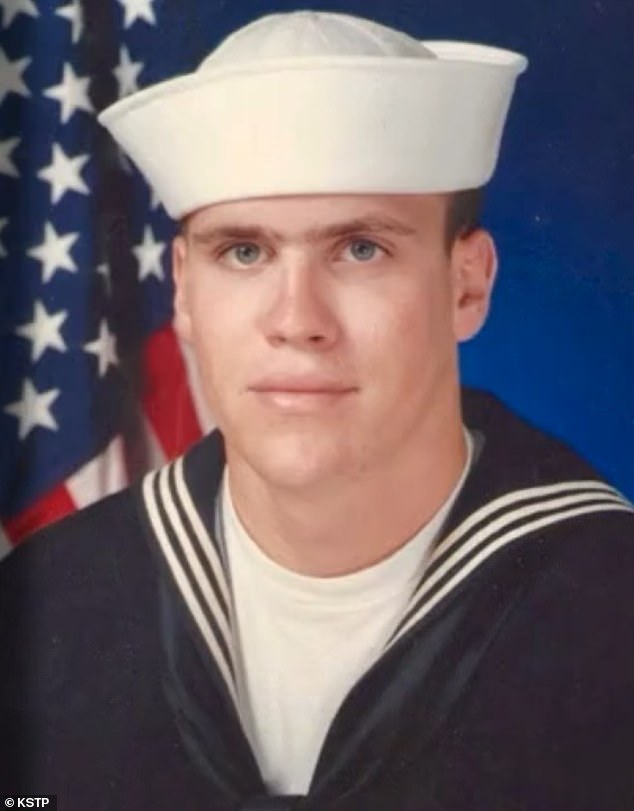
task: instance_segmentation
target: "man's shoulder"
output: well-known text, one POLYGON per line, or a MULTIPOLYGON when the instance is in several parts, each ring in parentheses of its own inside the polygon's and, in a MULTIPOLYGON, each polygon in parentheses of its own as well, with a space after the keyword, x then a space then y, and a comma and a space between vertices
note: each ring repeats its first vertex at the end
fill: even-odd
POLYGON ((465 392, 465 422, 480 439, 480 451, 453 516, 454 531, 466 560, 481 558, 490 561, 493 568, 480 568, 485 583, 495 570, 518 577, 524 583, 522 603, 527 617, 572 611, 581 626, 588 611, 588 621, 603 611, 605 620, 614 611, 629 612, 634 623, 634 603, 629 597, 634 570, 634 506, 591 466, 563 442, 523 420, 493 397, 479 392, 465 392), (629 605, 618 607, 626 599, 629 605))
POLYGON ((62 627, 66 624, 92 620, 93 607, 106 614, 135 601, 137 595, 141 603, 150 586, 154 568, 150 547, 146 540, 138 506, 137 485, 109 496, 46 527, 27 538, 3 560, 0 566, 0 629, 11 635, 31 624, 40 627, 62 627))
POLYGON ((20 567, 57 566, 62 563, 66 568, 75 560, 84 560, 89 564, 94 563, 109 546, 128 541, 128 536, 134 536, 138 518, 135 504, 137 486, 131 486, 114 493, 45 526, 29 536, 16 547, 0 565, 0 577, 20 567))
POLYGON ((136 485, 97 502, 46 528, 23 541, 0 565, 0 648, 4 653, 0 667, 0 715, 8 706, 32 707, 34 712, 43 712, 53 692, 52 707, 60 708, 82 680, 93 685, 101 684, 106 694, 149 662, 158 645, 161 571, 144 531, 136 485), (29 673, 29 679, 23 683, 23 673, 29 673))
POLYGON ((194 445, 182 456, 147 474, 133 484, 41 529, 23 541, 0 563, 0 600, 7 601, 14 592, 24 600, 24 594, 59 592, 65 589, 67 594, 108 586, 123 580, 134 583, 135 577, 149 577, 145 573, 156 566, 158 549, 149 519, 146 491, 157 488, 157 474, 169 474, 177 465, 182 467, 193 501, 207 506, 210 501, 210 484, 217 486, 223 467, 222 442, 216 431, 194 445))
MULTIPOLYGON (((577 626, 582 625, 586 616, 593 623, 607 623, 612 625, 627 617, 629 626, 634 623, 634 602, 631 598, 632 583, 634 579, 634 507, 628 508, 624 502, 623 509, 588 511, 559 526, 551 549, 544 552, 546 562, 529 593, 533 602, 550 601, 560 607, 564 606, 577 626)), ((535 539, 538 545, 548 546, 545 537, 535 539)))

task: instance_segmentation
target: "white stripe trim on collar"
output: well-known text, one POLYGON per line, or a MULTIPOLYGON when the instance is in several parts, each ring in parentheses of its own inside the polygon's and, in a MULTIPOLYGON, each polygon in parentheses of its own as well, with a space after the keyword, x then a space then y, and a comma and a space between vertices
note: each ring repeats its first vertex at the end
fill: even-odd
MULTIPOLYGON (((415 601, 423 591, 431 587, 446 571, 448 567, 456 564, 475 546, 512 524, 543 512, 556 512, 576 504, 599 501, 623 503, 623 498, 607 487, 600 490, 596 488, 566 496, 532 502, 528 505, 512 508, 513 501, 503 498, 486 505, 492 509, 481 510, 481 515, 474 513, 435 548, 430 558, 426 573, 411 600, 415 601), (486 524, 473 534, 469 534, 469 529, 473 529, 485 518, 496 512, 497 502, 503 502, 508 509, 495 519, 486 524), (433 565, 445 556, 451 556, 437 567, 433 565), (468 522, 469 528, 464 527, 468 522), (468 537, 468 544, 464 542, 468 537)), ((528 490, 517 491, 515 502, 524 501, 533 497, 528 490)), ((562 488, 558 487, 552 494, 562 493, 562 488)), ((542 491, 541 495, 550 495, 542 491)))
POLYGON ((411 598, 403 619, 386 645, 390 647, 425 616, 429 613, 436 604, 494 553, 514 541, 540 529, 571 518, 600 511, 634 511, 634 507, 611 487, 594 481, 578 481, 514 491, 494 500, 472 514, 438 545, 431 556, 428 569, 411 598), (551 496, 576 489, 581 492, 565 497, 544 499, 514 509, 516 504, 538 496, 551 496), (506 512, 473 534, 468 532, 501 508, 506 508, 506 512), (500 535, 496 534, 519 521, 523 522, 518 526, 500 535), (448 577, 447 581, 436 592, 432 590, 448 577), (458 565, 460 569, 451 577, 450 572, 458 565), (540 518, 533 517, 543 513, 550 513, 540 518))
MULTIPOLYGON (((171 468, 183 463, 181 459, 176 462, 145 477, 142 488, 144 501, 153 531, 183 599, 193 618, 219 670, 231 697, 237 706, 236 686, 232 668, 233 662, 227 661, 192 585, 193 581, 198 585, 228 649, 233 654, 233 639, 227 618, 214 593, 209 581, 205 576, 186 530, 178 514, 174 494, 170 490, 168 476, 171 468), (181 565, 175 550, 175 542, 169 538, 169 529, 176 539, 186 562, 186 568, 181 565), (158 501, 159 497, 169 525, 161 518, 158 501), (158 482, 158 498, 154 492, 154 484, 158 482)), ((215 547, 207 532, 203 531, 202 535, 194 539, 203 550, 208 559, 218 558, 215 547)), ((202 525, 190 499, 186 505, 182 505, 196 530, 202 525)), ((219 582, 224 592, 228 592, 225 576, 220 561, 216 560, 213 570, 222 572, 219 582)), ((182 486, 187 489, 186 484, 181 480, 182 486)))
MULTIPOLYGON (((227 606, 231 606, 231 596, 224 568, 217 551, 217 546, 207 530, 192 500, 191 495, 184 478, 183 465, 182 459, 178 459, 175 463, 175 479, 177 494, 192 526, 195 536, 199 541, 199 547, 209 563, 219 588, 227 606)), ((212 493, 209 498, 213 498, 212 493)))
MULTIPOLYGON (((390 648, 429 613, 448 594, 500 549, 531 533, 565 520, 601 511, 634 511, 634 507, 614 488, 594 480, 580 480, 527 488, 506 493, 475 511, 438 544, 431 557, 426 572, 415 590, 399 625, 385 647, 390 648)), ((160 471, 146 475, 143 484, 143 496, 152 528, 184 601, 192 615, 237 707, 238 705, 235 678, 235 652, 230 617, 223 609, 202 566, 196 550, 206 559, 229 612, 231 612, 231 595, 226 573, 216 543, 203 523, 184 477, 182 457, 160 471), (228 661, 217 637, 219 633, 232 658, 228 661), (208 622, 204 608, 214 617, 218 631, 208 622), (191 532, 180 517, 182 512, 191 526, 191 532), (201 606, 194 584, 207 605, 201 606), (174 485, 169 480, 170 470, 174 475, 174 485), (159 501, 165 517, 160 516, 159 501), (179 555, 186 564, 181 566, 179 555)))
POLYGON ((614 496, 624 501, 624 497, 612 487, 604 483, 593 480, 564 481, 551 485, 544 485, 511 491, 487 503, 469 516, 446 538, 436 547, 434 557, 440 556, 449 548, 455 544, 475 526, 493 513, 512 507, 519 502, 542 498, 547 499, 554 497, 562 493, 580 491, 596 491, 614 496))
MULTIPOLYGON (((179 544, 194 580, 207 604, 211 609, 227 647, 231 650, 231 634, 227 615, 218 601, 211 584, 202 567, 193 545, 195 542, 199 549, 204 550, 212 560, 217 558, 211 539, 206 535, 197 535, 195 530, 193 535, 189 535, 177 510, 173 495, 170 491, 170 485, 167 475, 160 475, 159 480, 159 492, 161 496, 163 507, 171 525, 173 533, 179 544)), ((176 473, 179 466, 176 462, 173 467, 176 473)), ((214 574, 218 567, 214 568, 214 574)), ((224 573, 220 576, 224 579, 224 573)))

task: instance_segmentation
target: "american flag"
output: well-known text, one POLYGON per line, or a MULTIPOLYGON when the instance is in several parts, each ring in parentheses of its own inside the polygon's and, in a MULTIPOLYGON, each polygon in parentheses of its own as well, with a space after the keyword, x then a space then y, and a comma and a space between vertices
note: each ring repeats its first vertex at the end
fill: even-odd
POLYGON ((153 194, 96 121, 96 114, 111 102, 136 90, 144 79, 144 58, 157 47, 158 12, 154 0, 0 0, 0 317, 2 325, 2 374, 0 378, 0 555, 41 526, 122 487, 140 472, 182 452, 209 425, 193 380, 191 363, 172 330, 168 247, 173 227, 153 194))

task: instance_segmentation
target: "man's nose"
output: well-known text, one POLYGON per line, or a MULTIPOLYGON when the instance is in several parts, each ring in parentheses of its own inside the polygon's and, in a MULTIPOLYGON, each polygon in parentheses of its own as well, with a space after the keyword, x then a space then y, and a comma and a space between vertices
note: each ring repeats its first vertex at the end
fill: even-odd
POLYGON ((340 333, 340 327, 333 300, 333 281, 324 267, 302 256, 293 256, 285 259, 277 268, 273 275, 271 295, 263 319, 263 327, 267 340, 274 345, 286 344, 323 350, 335 345, 340 333))

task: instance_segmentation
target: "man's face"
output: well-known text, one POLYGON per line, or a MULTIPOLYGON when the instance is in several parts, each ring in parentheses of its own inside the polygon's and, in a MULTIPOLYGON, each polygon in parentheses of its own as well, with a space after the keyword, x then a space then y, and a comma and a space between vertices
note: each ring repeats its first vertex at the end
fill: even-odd
POLYGON ((373 472, 417 442, 423 448, 433 431, 441 430, 457 387, 456 342, 476 331, 484 317, 491 280, 480 273, 481 305, 477 314, 473 304, 475 286, 465 259, 466 241, 448 253, 444 240, 447 197, 440 195, 313 195, 245 200, 214 205, 192 214, 174 247, 176 325, 181 335, 193 345, 207 404, 225 439, 228 460, 244 465, 267 482, 284 487, 302 487, 373 472))

